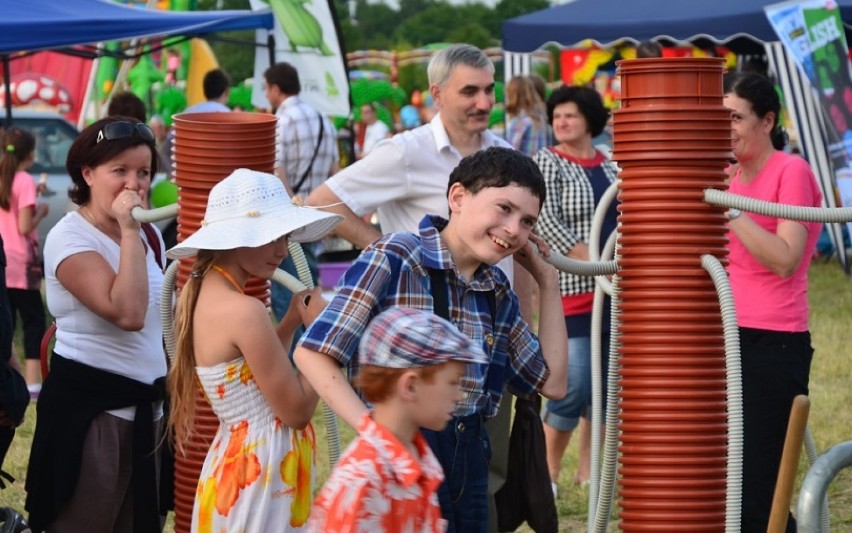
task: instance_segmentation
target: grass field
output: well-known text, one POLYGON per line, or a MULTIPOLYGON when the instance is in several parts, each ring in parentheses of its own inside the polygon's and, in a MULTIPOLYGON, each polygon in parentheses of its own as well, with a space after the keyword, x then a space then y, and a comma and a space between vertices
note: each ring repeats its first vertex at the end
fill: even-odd
MULTIPOLYGON (((826 264, 819 262, 812 266, 810 274, 811 329, 815 351, 810 386, 811 410, 809 423, 820 454, 842 441, 852 440, 852 402, 852 359, 849 352, 852 345, 852 280, 846 277, 836 262, 826 264)), ((576 446, 574 442, 564 458, 558 505, 561 532, 584 531, 586 522, 588 491, 586 487, 574 486, 571 481, 576 470, 577 455, 576 446)), ((30 406, 24 425, 20 428, 5 463, 6 470, 19 480, 8 489, 0 492, 0 505, 23 509, 24 497, 23 482, 35 418, 34 405, 30 406)), ((840 473, 829 490, 832 531, 852 531, 852 468, 840 473)), ((318 485, 328 476, 328 465, 324 439, 325 430, 319 409, 314 419, 320 442, 317 477, 318 485)), ((353 437, 352 429, 344 426, 341 431, 344 444, 353 437)), ((799 470, 798 488, 807 469, 804 458, 799 470)), ((610 525, 610 531, 617 531, 617 517, 610 525)), ((794 509, 798 496, 797 491, 793 499, 794 509)), ((532 531, 524 526, 519 531, 532 531)))

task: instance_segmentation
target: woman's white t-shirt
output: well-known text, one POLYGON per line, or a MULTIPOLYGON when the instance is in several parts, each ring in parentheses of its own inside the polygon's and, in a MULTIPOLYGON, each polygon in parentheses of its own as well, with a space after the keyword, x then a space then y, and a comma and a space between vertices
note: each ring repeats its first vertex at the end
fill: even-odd
MULTIPOLYGON (((166 373, 166 363, 162 342, 162 325, 160 313, 160 297, 163 286, 163 273, 145 237, 144 231, 140 230, 140 238, 145 242, 148 283, 148 303, 144 327, 138 331, 125 331, 94 313, 73 296, 56 278, 56 270, 63 260, 75 254, 94 251, 103 257, 114 271, 118 271, 120 252, 119 245, 75 211, 65 215, 48 234, 44 250, 46 293, 47 305, 57 324, 55 352, 65 358, 149 384, 166 373)), ((131 407, 109 412, 124 419, 133 420, 136 408, 131 407)), ((165 256, 160 240, 161 257, 165 256)), ((92 274, 80 271, 81 277, 92 274)))

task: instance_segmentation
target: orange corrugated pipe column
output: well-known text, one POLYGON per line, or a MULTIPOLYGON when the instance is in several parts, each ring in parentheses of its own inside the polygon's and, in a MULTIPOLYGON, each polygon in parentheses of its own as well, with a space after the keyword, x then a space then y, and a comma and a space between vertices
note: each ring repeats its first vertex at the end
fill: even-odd
MULTIPOLYGON (((276 141, 276 117, 268 114, 232 112, 228 113, 197 113, 176 115, 173 155, 175 180, 179 188, 178 205, 178 242, 182 242, 202 225, 208 196, 213 186, 239 167, 273 173, 276 141)), ((198 480, 209 447, 219 426, 218 419, 200 389, 197 399, 192 441, 187 446, 187 456, 175 453, 175 533, 189 533, 198 480)), ((251 278, 246 287, 246 292, 269 304, 269 281, 251 278)), ((182 287, 191 272, 194 259, 182 260, 178 272, 178 288, 182 287)))
POLYGON ((621 372, 619 382, 619 463, 620 529, 625 532, 706 532, 724 531, 726 483, 726 386, 723 336, 719 303, 713 283, 701 265, 701 254, 711 254, 726 263, 727 247, 725 210, 704 203, 704 188, 726 189, 726 167, 732 156, 730 114, 723 104, 723 60, 715 58, 660 58, 618 62, 622 91, 621 108, 614 112, 614 159, 620 167, 619 263, 621 372))

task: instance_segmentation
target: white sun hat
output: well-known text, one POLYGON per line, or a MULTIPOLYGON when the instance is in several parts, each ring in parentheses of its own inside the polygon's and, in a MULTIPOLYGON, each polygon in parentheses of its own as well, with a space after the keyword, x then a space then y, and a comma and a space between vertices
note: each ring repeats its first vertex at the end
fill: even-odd
POLYGON ((180 259, 194 256, 201 250, 228 250, 243 247, 253 248, 265 245, 289 233, 291 242, 310 242, 322 238, 339 223, 343 217, 311 208, 297 206, 293 203, 280 179, 270 174, 241 168, 236 170, 212 188, 209 195, 205 217, 199 229, 185 240, 167 252, 167 256, 172 259, 180 259))

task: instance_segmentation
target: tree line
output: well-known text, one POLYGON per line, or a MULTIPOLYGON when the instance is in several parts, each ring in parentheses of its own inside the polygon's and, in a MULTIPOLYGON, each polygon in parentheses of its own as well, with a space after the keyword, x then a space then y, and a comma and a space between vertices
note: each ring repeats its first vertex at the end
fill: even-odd
MULTIPOLYGON (((394 9, 384 3, 370 3, 366 0, 355 0, 353 12, 350 17, 350 0, 330 0, 337 14, 346 51, 374 49, 379 50, 410 50, 436 43, 466 42, 482 48, 500 45, 502 22, 508 19, 545 8, 551 4, 548 0, 502 0, 492 8, 480 3, 453 5, 444 0, 399 0, 399 9, 394 9)), ((221 66, 236 81, 252 77, 255 51, 253 46, 231 42, 236 41, 251 43, 255 40, 254 31, 228 32, 228 41, 211 40, 211 45, 221 66)), ((250 9, 249 0, 197 0, 197 10, 225 9, 250 9)), ((319 3, 327 0, 312 0, 319 3)))

